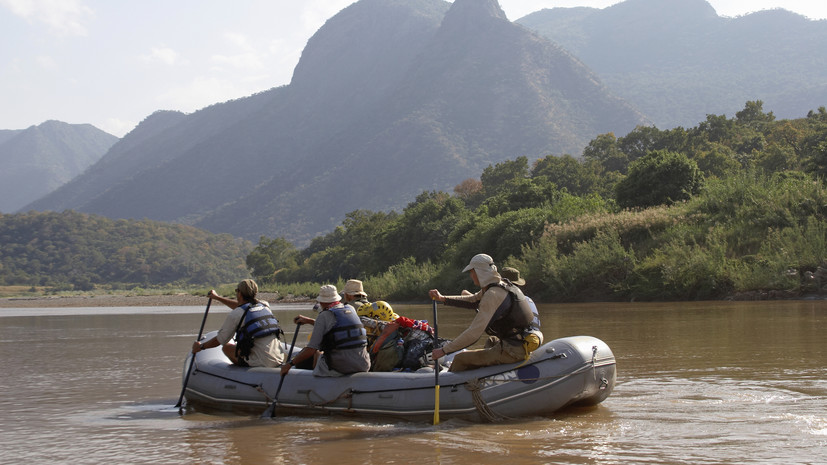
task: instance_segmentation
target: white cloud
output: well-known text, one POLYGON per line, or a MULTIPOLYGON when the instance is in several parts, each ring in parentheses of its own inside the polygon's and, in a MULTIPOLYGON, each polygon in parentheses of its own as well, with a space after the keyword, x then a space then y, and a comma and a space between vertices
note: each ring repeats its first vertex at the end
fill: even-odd
POLYGON ((141 57, 142 60, 149 63, 156 62, 160 62, 172 66, 179 62, 179 56, 177 52, 171 48, 164 46, 156 47, 151 49, 150 53, 141 57))
POLYGON ((268 51, 259 51, 247 35, 238 33, 228 32, 223 34, 224 40, 224 44, 234 48, 230 53, 220 54, 215 54, 210 57, 210 61, 214 64, 216 69, 221 70, 228 68, 248 70, 259 70, 265 68, 265 63, 267 60, 268 51))
POLYGON ((221 68, 228 67, 239 69, 261 69, 264 67, 264 63, 260 56, 253 52, 248 52, 235 55, 213 55, 210 60, 221 68))
POLYGON ((54 58, 50 56, 43 55, 35 58, 35 60, 38 66, 46 70, 52 71, 57 69, 58 65, 54 58))
POLYGON ((0 6, 4 6, 14 14, 28 20, 44 23, 59 35, 86 36, 87 32, 86 24, 94 18, 94 11, 84 4, 83 0, 0 0, 0 6))

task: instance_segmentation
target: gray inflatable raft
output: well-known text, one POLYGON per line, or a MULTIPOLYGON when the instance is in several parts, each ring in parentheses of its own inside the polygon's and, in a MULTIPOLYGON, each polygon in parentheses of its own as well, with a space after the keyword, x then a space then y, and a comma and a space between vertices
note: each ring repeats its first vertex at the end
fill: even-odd
MULTIPOLYGON (((586 335, 553 340, 536 349, 526 362, 493 366, 456 373, 443 370, 439 375, 440 419, 458 418, 470 421, 494 421, 548 415, 570 405, 596 405, 610 395, 616 380, 616 360, 610 348, 601 340, 586 335)), ((339 377, 315 377, 310 370, 292 368, 285 378, 275 408, 276 415, 342 414, 346 415, 402 418, 419 421, 433 418, 435 399, 435 375, 432 368, 423 368, 415 372, 368 372, 339 377)), ((232 365, 218 347, 198 353, 185 393, 187 407, 202 411, 221 410, 262 413, 272 402, 280 380, 279 368, 245 368, 232 365)), ((187 372, 191 353, 184 362, 183 378, 187 372)))

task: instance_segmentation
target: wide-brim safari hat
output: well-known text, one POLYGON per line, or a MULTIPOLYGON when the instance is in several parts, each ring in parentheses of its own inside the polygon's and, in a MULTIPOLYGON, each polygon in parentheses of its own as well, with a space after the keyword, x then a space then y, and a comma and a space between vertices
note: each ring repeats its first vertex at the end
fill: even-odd
POLYGON ((341 297, 338 293, 336 287, 332 285, 322 285, 319 294, 316 299, 318 302, 325 303, 329 303, 334 302, 341 301, 341 297))

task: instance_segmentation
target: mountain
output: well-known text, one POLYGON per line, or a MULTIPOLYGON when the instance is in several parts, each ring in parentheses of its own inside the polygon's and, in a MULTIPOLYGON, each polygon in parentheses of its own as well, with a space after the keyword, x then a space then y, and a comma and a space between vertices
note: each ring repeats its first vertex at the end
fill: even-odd
POLYGON ((545 9, 520 18, 516 22, 542 34, 571 52, 597 73, 607 86, 638 108, 659 127, 692 126, 705 119, 707 114, 725 114, 731 116, 742 108, 746 101, 762 99, 765 108, 781 118, 798 118, 827 103, 827 20, 815 21, 782 9, 766 10, 734 18, 720 17, 706 0, 627 0, 603 9, 578 7, 545 9))
POLYGON ((143 218, 179 222, 255 240, 261 236, 284 237, 299 245, 336 227, 349 211, 401 209, 425 189, 449 190, 464 179, 477 176, 486 166, 523 155, 536 159, 552 153, 578 153, 596 135, 610 131, 624 133, 647 121, 638 111, 609 92, 592 71, 559 46, 537 34, 508 21, 496 0, 456 0, 451 4, 438 0, 360 0, 334 16, 308 41, 289 85, 206 108, 194 113, 155 112, 111 148, 103 159, 70 183, 28 206, 38 210, 75 210, 117 218, 143 218))
POLYGON ((97 162, 119 138, 100 130, 89 124, 69 124, 57 121, 48 121, 36 126, 32 126, 24 130, 0 130, 0 162, 3 168, 0 172, 0 212, 14 212, 29 203, 49 193, 80 174, 88 167, 97 162))

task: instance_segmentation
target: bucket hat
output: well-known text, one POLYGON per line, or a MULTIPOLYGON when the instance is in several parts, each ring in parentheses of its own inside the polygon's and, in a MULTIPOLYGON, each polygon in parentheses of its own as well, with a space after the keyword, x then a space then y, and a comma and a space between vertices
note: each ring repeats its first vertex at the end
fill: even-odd
POLYGON ((325 303, 329 303, 334 302, 341 301, 341 297, 338 293, 336 287, 332 285, 322 285, 319 294, 316 299, 318 302, 325 303))
POLYGON ((500 272, 501 277, 507 279, 512 283, 516 285, 521 286, 525 284, 525 280, 520 276, 520 271, 515 268, 511 267, 504 267, 500 272))
POLYGON ((343 294, 358 295, 366 297, 367 295, 364 291, 362 281, 355 279, 349 279, 346 283, 343 290, 343 294))

